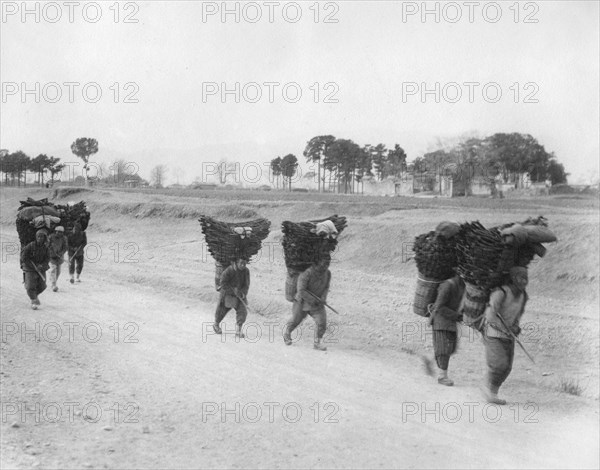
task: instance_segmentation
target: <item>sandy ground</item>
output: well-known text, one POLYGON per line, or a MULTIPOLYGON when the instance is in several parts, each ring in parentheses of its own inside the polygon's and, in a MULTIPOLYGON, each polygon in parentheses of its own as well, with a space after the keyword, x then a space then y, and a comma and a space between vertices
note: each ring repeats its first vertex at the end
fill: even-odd
MULTIPOLYGON (((2 340, 1 344, 2 468, 599 468, 598 394, 596 389, 598 319, 587 311, 576 318, 588 338, 561 362, 578 364, 588 386, 581 397, 558 392, 551 381, 564 372, 542 356, 544 328, 538 342, 529 343, 539 363, 533 367, 518 350, 514 370, 503 391, 510 404, 503 407, 484 404, 477 388, 483 371, 480 341, 464 339, 452 365, 456 387, 442 387, 423 373, 418 354, 430 352, 429 341, 416 316, 408 313, 413 288, 411 279, 398 277, 392 293, 385 272, 358 271, 344 261, 332 266, 335 285, 330 300, 343 315, 329 318, 334 325, 326 338, 329 349, 324 353, 311 349, 311 319, 306 320, 294 345, 287 347, 281 342, 281 330, 290 308, 283 298, 282 260, 264 258, 252 266, 251 308, 245 340, 235 341, 233 312, 226 317, 229 334, 219 338, 210 331, 214 309, 213 264, 202 256, 197 222, 170 220, 160 225, 154 219, 124 223, 126 215, 103 219, 94 214, 87 236, 98 245, 98 260, 86 264, 81 284, 70 285, 64 273, 57 294, 48 290, 41 295, 42 309, 32 312, 22 284, 17 256, 9 253, 18 236, 3 214, 0 236, 2 245, 1 284, 2 340), (277 289, 268 288, 277 279, 277 289)), ((529 314, 547 328, 549 314, 543 299, 536 300, 529 314)))

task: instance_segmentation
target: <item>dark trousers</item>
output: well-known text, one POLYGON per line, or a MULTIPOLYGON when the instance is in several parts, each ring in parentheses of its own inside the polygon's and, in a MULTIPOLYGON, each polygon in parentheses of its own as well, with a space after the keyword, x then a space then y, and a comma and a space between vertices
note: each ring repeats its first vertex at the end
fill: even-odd
POLYGON ((81 274, 83 267, 84 261, 84 257, 85 256, 81 255, 80 256, 76 256, 72 258, 70 258, 69 267, 69 274, 72 275, 74 274, 76 269, 77 275, 81 274))
POLYGON ((215 316, 215 323, 220 324, 230 310, 234 308, 236 312, 236 321, 237 325, 241 326, 245 323, 247 316, 247 310, 245 305, 238 298, 236 302, 231 300, 231 297, 227 297, 222 295, 216 309, 215 316), (226 306, 226 304, 230 305, 232 306, 226 306))
POLYGON ((30 299, 33 300, 37 299, 38 295, 44 291, 47 286, 45 280, 43 280, 37 272, 33 271, 24 271, 24 282, 26 291, 30 299))
POLYGON ((448 370, 449 360, 450 356, 456 351, 457 339, 457 334, 455 331, 437 330, 433 330, 433 342, 434 352, 437 364, 440 369, 444 370, 448 370))
POLYGON ((298 325, 300 325, 307 315, 311 316, 315 322, 317 329, 316 328, 315 339, 321 340, 327 330, 327 319, 325 307, 321 306, 315 309, 308 311, 302 309, 303 305, 303 302, 293 301, 292 316, 286 327, 287 334, 291 334, 298 325))
POLYGON ((501 339, 484 335, 483 340, 485 349, 485 353, 488 372, 488 379, 490 387, 495 393, 510 374, 513 365, 515 344, 514 340, 510 339, 501 339))

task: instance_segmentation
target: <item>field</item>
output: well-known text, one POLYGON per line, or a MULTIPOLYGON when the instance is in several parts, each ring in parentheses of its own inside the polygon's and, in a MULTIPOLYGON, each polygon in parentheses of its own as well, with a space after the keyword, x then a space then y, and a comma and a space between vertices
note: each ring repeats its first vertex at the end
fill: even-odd
MULTIPOLYGON (((251 191, 137 191, 58 189, 52 190, 3 188, 0 221, 2 248, 2 466, 21 468, 195 468, 200 467, 321 468, 325 467, 386 468, 442 467, 447 468, 589 468, 598 467, 599 371, 599 200, 593 197, 569 196, 524 199, 432 198, 394 198, 251 191), (548 245, 548 254, 530 265, 529 304, 522 321, 524 345, 536 360, 535 365, 517 348, 513 371, 500 393, 512 403, 501 409, 497 421, 480 412, 486 408, 478 389, 484 372, 483 350, 479 336, 463 327, 458 353, 451 359, 450 374, 457 385, 445 389, 422 372, 419 355, 432 355, 430 330, 411 310, 417 272, 410 247, 416 235, 431 230, 444 219, 459 222, 478 220, 488 227, 544 214, 559 241, 548 245), (70 285, 63 273, 59 292, 44 291, 41 310, 30 311, 14 246, 18 242, 14 221, 19 199, 50 197, 57 203, 85 200, 93 216, 87 232, 90 245, 81 285, 70 285), (345 215, 349 220, 331 264, 333 279, 329 301, 341 314, 328 313, 327 353, 312 350, 311 318, 307 319, 294 346, 284 347, 280 331, 292 308, 284 297, 285 269, 281 244, 280 222, 313 219, 334 214, 345 215), (237 343, 231 333, 223 341, 209 332, 217 297, 214 287, 214 262, 206 249, 197 219, 203 213, 225 221, 267 217, 272 231, 259 257, 252 262, 248 338, 237 343), (97 423, 85 418, 85 409, 71 420, 34 419, 19 408, 64 402, 100 403, 104 411, 97 423), (77 334, 52 342, 42 331, 51 323, 101 324, 103 336, 96 342, 77 334), (271 423, 263 403, 297 404, 303 419, 282 419, 279 409, 271 423), (255 422, 243 409, 258 402, 264 415, 255 422), (114 406, 135 410, 135 424, 114 412, 114 406), (476 406, 474 417, 468 416, 468 406, 476 406), (35 332, 22 336, 25 325, 35 332)), ((233 331, 234 312, 225 317, 229 331, 233 331)))

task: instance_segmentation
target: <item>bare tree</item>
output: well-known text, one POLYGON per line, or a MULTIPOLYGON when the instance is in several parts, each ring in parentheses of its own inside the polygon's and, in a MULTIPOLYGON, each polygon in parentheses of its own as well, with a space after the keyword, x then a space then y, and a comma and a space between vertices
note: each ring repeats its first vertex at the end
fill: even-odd
POLYGON ((106 162, 98 162, 97 164, 98 178, 101 180, 105 181, 109 178, 111 165, 110 167, 106 162))
POLYGON ((165 164, 160 164, 156 166, 151 170, 151 178, 152 184, 158 188, 162 188, 166 176, 167 168, 165 164))
POLYGON ((178 166, 172 168, 172 171, 176 180, 177 185, 181 184, 180 180, 180 178, 183 182, 185 174, 185 170, 178 166))
POLYGON ((119 186, 127 179, 126 166, 127 162, 123 159, 116 159, 110 164, 109 168, 110 172, 108 173, 109 177, 109 183, 115 185, 119 186))

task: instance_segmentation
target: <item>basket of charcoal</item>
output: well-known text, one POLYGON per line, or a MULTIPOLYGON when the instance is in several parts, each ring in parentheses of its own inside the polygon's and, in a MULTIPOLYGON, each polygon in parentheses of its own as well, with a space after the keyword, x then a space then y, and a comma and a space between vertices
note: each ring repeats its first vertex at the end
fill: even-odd
POLYGON ((296 285, 299 274, 324 257, 329 256, 336 249, 339 236, 347 226, 346 217, 333 215, 327 218, 303 222, 297 222, 283 221, 282 226, 283 239, 282 243, 287 271, 285 286, 285 296, 288 301, 293 302, 296 294, 296 285))
POLYGON ((223 271, 233 261, 242 259, 248 262, 260 251, 263 240, 269 235, 270 221, 264 218, 243 222, 222 222, 207 216, 201 216, 199 220, 209 251, 215 260, 215 288, 220 291, 220 278, 223 271))
POLYGON ((413 312, 421 316, 429 316, 428 306, 436 301, 438 287, 440 283, 454 275, 457 265, 456 242, 460 227, 456 224, 449 222, 441 222, 436 230, 417 236, 413 245, 414 257, 418 271, 417 282, 413 304, 413 312))
POLYGON ((458 266, 458 271, 466 285, 463 307, 464 322, 471 327, 482 315, 488 303, 491 290, 502 285, 508 281, 511 268, 515 266, 527 267, 536 255, 543 258, 547 249, 541 244, 556 241, 556 237, 548 228, 546 219, 541 216, 535 219, 530 218, 520 223, 512 223, 487 229, 479 221, 462 224, 459 240, 457 244, 458 266))
POLYGON ((76 204, 68 205, 56 205, 48 201, 48 199, 35 200, 28 197, 26 201, 20 201, 21 205, 17 211, 16 226, 20 242, 22 248, 29 243, 35 240, 35 235, 38 230, 42 229, 51 234, 57 226, 62 225, 67 233, 71 232, 75 223, 80 223, 82 230, 86 230, 88 226, 90 218, 90 213, 83 201, 76 204))

